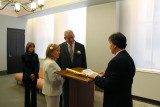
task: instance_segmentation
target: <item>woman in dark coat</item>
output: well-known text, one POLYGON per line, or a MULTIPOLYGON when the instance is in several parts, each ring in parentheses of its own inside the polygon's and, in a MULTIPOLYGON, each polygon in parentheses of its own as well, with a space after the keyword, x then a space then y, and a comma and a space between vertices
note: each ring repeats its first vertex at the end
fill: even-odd
POLYGON ((37 97, 36 88, 38 76, 39 68, 39 62, 38 55, 33 51, 35 51, 35 47, 34 43, 30 42, 28 42, 26 46, 26 52, 22 55, 21 60, 22 60, 23 72, 23 80, 22 80, 25 87, 25 107, 37 107, 37 97), (30 98, 30 90, 31 92, 31 101, 30 98))

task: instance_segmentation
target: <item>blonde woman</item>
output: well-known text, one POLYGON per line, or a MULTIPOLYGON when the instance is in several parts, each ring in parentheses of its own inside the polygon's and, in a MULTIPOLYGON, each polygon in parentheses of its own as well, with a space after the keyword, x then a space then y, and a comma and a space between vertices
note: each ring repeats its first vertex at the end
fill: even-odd
POLYGON ((55 44, 51 44, 49 45, 48 46, 46 52, 46 57, 44 61, 43 68, 44 82, 43 86, 42 93, 45 94, 45 98, 47 103, 47 107, 59 107, 60 100, 60 96, 62 93, 62 88, 64 81, 64 79, 59 75, 54 72, 59 71, 61 70, 57 63, 56 64, 56 59, 59 58, 60 52, 60 46, 55 44))

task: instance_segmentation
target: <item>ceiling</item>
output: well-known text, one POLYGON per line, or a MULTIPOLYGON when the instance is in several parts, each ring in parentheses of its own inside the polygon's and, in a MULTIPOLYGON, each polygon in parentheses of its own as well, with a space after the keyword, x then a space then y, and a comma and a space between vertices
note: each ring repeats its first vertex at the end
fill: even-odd
MULTIPOLYGON (((33 14, 41 12, 43 12, 51 10, 62 10, 62 8, 66 8, 66 9, 68 8, 69 9, 82 7, 87 6, 97 5, 99 4, 111 2, 117 1, 121 1, 119 0, 44 0, 45 1, 44 3, 44 7, 42 9, 38 9, 33 13, 34 12, 29 12, 25 11, 22 7, 20 11, 21 12, 16 13, 14 10, 14 7, 9 4, 5 9, 1 10, 0 9, 0 14, 11 15, 11 16, 15 16, 17 17, 26 15, 33 14)), ((27 2, 30 0, 20 0, 23 2, 27 2)), ((1 7, 4 5, 3 3, 1 7)))

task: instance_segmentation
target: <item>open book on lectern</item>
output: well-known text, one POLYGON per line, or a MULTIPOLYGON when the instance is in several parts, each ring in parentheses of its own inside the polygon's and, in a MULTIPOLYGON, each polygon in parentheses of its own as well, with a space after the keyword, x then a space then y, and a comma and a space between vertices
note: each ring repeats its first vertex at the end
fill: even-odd
POLYGON ((98 73, 93 71, 90 69, 86 69, 81 72, 87 75, 92 75, 94 73, 98 74, 98 73))
POLYGON ((85 75, 85 76, 92 75, 94 73, 95 73, 100 76, 102 76, 96 72, 95 72, 90 69, 81 70, 83 71, 81 72, 77 71, 72 69, 66 68, 66 70, 76 74, 85 75))

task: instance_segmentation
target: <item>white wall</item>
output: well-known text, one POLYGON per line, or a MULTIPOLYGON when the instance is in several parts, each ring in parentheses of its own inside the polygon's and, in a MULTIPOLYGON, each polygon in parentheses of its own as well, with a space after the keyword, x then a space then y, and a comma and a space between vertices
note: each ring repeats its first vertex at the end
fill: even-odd
POLYGON ((99 5, 91 6, 87 8, 87 21, 86 42, 86 48, 87 60, 88 68, 89 68, 96 71, 101 71, 105 70, 109 61, 113 56, 109 48, 108 38, 111 34, 115 32, 116 28, 116 2, 110 2, 112 3, 108 3, 99 5))
POLYGON ((45 55, 46 49, 48 45, 48 44, 53 43, 54 27, 54 14, 50 14, 50 15, 43 16, 35 18, 29 19, 27 20, 27 24, 25 30, 26 30, 25 35, 26 35, 25 44, 26 44, 31 41, 35 43, 35 51, 38 55, 41 58, 45 58, 45 55))
MULTIPOLYGON (((125 6, 133 5, 129 2, 125 2, 125 4, 120 2, 121 6, 119 7, 119 11, 123 11, 122 13, 118 14, 120 19, 119 20, 119 24, 117 24, 116 8, 116 4, 114 1, 113 3, 109 3, 93 6, 87 8, 87 22, 86 41, 86 50, 87 56, 88 68, 90 68, 97 71, 105 70, 109 61, 113 56, 110 51, 109 46, 108 40, 108 36, 117 30, 117 26, 115 25, 119 25, 118 30, 124 34, 127 38, 127 50, 129 53, 130 49, 130 36, 129 30, 131 17, 128 8, 125 6)), ((133 95, 158 101, 160 101, 160 91, 159 93, 160 87, 160 74, 156 73, 152 73, 137 71, 133 80, 132 93, 133 95)))
POLYGON ((36 47, 34 51, 38 54, 39 58, 45 58, 45 52, 47 47, 50 43, 59 44, 60 44, 65 41, 64 38, 64 31, 69 29, 73 30, 75 36, 75 40, 85 45, 86 41, 86 8, 84 7, 85 8, 80 8, 62 12, 53 14, 51 14, 39 17, 33 18, 27 20, 26 31, 25 33, 26 37, 25 43, 29 42, 30 41, 34 42, 36 47))
POLYGON ((156 73, 151 73, 147 72, 137 71, 134 78, 132 89, 132 93, 133 95, 141 97, 150 99, 158 101, 160 101, 160 74, 156 73))
POLYGON ((25 29, 26 23, 26 19, 22 18, 18 18, 10 16, 2 15, 0 13, 0 50, 1 48, 0 55, 0 71, 4 71, 7 70, 7 28, 12 28, 21 29, 25 29))
POLYGON ((56 44, 59 44, 65 41, 64 38, 64 32, 67 28, 67 25, 68 21, 67 23, 68 17, 67 18, 68 13, 66 12, 59 12, 61 13, 56 13, 55 16, 55 26, 54 24, 55 28, 54 30, 55 30, 54 36, 55 34, 54 40, 57 40, 53 42, 56 44), (60 36, 57 36, 58 35, 60 36))
POLYGON ((54 32, 55 30, 54 37, 54 43, 59 44, 65 41, 64 38, 64 31, 70 29, 74 32, 75 38, 76 41, 81 43, 85 45, 86 43, 86 7, 82 7, 84 8, 80 8, 67 11, 57 13, 53 14, 55 15, 55 21, 54 19, 55 25, 55 27, 54 32))
MULTIPOLYGON (((160 74, 156 73, 152 73, 139 71, 136 71, 135 76, 133 80, 133 84, 132 93, 133 95, 137 96, 154 100, 160 101, 160 74)), ((119 31, 123 33, 127 38, 127 49, 130 52, 133 47, 133 45, 131 48, 131 42, 130 40, 135 37, 130 37, 131 33, 131 27, 134 22, 132 21, 133 19, 134 18, 130 16, 134 16, 136 12, 136 9, 134 13, 131 13, 131 11, 129 7, 135 7, 136 4, 134 3, 137 1, 133 0, 124 0, 120 2, 120 6, 119 11, 120 11, 119 22, 119 31)), ((132 57, 132 54, 131 55, 132 57)))
POLYGON ((130 31, 131 21, 131 17, 130 17, 132 13, 128 12, 130 11, 130 8, 127 7, 130 7, 132 4, 132 2, 130 2, 131 0, 128 1, 126 0, 125 1, 124 3, 123 1, 119 2, 120 7, 119 5, 119 13, 120 11, 119 16, 119 31, 121 32, 126 36, 127 40, 127 50, 130 51, 130 31))

